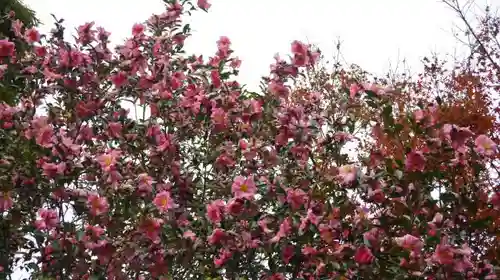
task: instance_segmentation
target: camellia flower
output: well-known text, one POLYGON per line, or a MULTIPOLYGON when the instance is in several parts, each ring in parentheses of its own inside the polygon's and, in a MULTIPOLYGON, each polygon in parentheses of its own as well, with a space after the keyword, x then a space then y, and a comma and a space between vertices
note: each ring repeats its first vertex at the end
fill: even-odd
POLYGON ((156 195, 153 202, 160 212, 165 212, 174 207, 175 207, 175 203, 171 197, 170 192, 166 191, 162 191, 156 195))
POLYGON ((95 194, 90 194, 87 200, 87 204, 90 209, 90 213, 95 216, 97 216, 103 214, 107 212, 109 208, 109 205, 106 197, 100 197, 99 195, 95 194))
POLYGON ((290 205, 292 209, 296 210, 303 206, 307 200, 307 194, 301 189, 295 189, 289 188, 287 191, 287 201, 290 205))
POLYGON ((241 198, 252 199, 257 191, 257 189, 254 181, 252 176, 246 178, 242 176, 237 176, 234 180, 233 184, 232 185, 232 192, 236 198, 241 198))
POLYGON ((349 89, 350 97, 350 98, 354 98, 362 89, 360 85, 356 83, 352 83, 354 84, 351 84, 349 89))
POLYGON ((117 162, 118 157, 121 155, 121 152, 117 150, 113 150, 109 152, 101 155, 97 158, 98 161, 101 166, 102 170, 106 172, 110 172, 111 170, 117 162))
POLYGON ((152 190, 153 178, 146 173, 143 173, 138 175, 138 190, 141 192, 150 193, 152 190))
POLYGON ((399 246, 408 250, 415 251, 416 251, 420 250, 423 246, 423 242, 418 238, 412 235, 408 234, 407 234, 402 237, 396 237, 395 240, 398 245, 399 246))
POLYGON ((372 253, 370 249, 366 246, 362 246, 357 249, 354 256, 354 260, 359 264, 368 264, 372 263, 375 258, 372 253))
POLYGON ((423 171, 425 167, 425 158, 422 152, 418 151, 413 151, 408 154, 406 158, 405 163, 406 170, 411 171, 423 171))
POLYGON ((58 215, 58 214, 55 210, 49 209, 39 209, 38 213, 40 217, 41 218, 36 221, 35 222, 35 226, 38 230, 51 229, 56 227, 59 222, 58 215))
POLYGON ((475 150, 479 153, 488 156, 490 156, 494 155, 497 151, 497 147, 496 143, 487 136, 485 135, 479 135, 475 140, 475 146, 476 144, 475 150))
POLYGON ((10 195, 10 192, 0 192, 0 212, 3 212, 8 210, 12 207, 13 203, 12 199, 10 195))
POLYGON ((0 57, 4 57, 13 56, 15 52, 15 44, 5 39, 1 39, 3 40, 0 40, 0 57))
POLYGON ((39 42, 41 37, 39 32, 35 29, 37 28, 31 28, 26 30, 25 35, 26 41, 29 43, 39 42))
POLYGON ((198 7, 202 9, 207 10, 211 7, 211 4, 207 2, 209 1, 207 0, 198 0, 197 3, 198 7))
POLYGON ((438 244, 436 248, 434 253, 432 256, 432 260, 437 263, 444 265, 453 264, 454 260, 454 257, 455 253, 453 248, 449 245, 444 244, 438 244))
POLYGON ((338 168, 338 173, 339 171, 338 177, 342 182, 344 184, 349 184, 355 181, 357 176, 357 168, 353 165, 344 165, 338 168))
POLYGON ((210 222, 216 224, 214 223, 219 223, 222 221, 223 215, 225 209, 225 205, 224 201, 220 200, 215 200, 206 206, 206 215, 210 222))

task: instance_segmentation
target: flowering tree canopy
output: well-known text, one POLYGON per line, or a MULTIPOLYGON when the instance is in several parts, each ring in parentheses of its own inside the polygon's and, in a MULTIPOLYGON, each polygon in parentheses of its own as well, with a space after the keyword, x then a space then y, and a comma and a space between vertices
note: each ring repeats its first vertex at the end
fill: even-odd
MULTIPOLYGON (((290 59, 277 58, 259 93, 246 91, 236 80, 241 61, 234 55, 229 37, 221 37, 217 42, 217 52, 209 58, 185 53, 183 46, 191 27, 182 21, 184 15, 211 8, 207 1, 170 0, 166 11, 132 27, 130 37, 114 51, 109 49, 109 33, 92 22, 79 26, 75 44, 66 41, 60 20, 50 35, 41 35, 36 29, 14 24, 15 39, 0 39, 0 83, 22 82, 17 105, 0 104, 0 262, 2 277, 8 278, 15 266, 24 267, 39 279, 495 279, 498 251, 498 229, 500 206, 498 175, 492 169, 499 154, 493 126, 480 130, 450 118, 446 110, 458 101, 423 103, 409 97, 408 86, 391 86, 383 82, 369 82, 363 72, 348 68, 308 85, 307 74, 319 70, 320 51, 298 41, 292 42, 290 59), (15 57, 17 40, 30 45, 27 55, 15 57), (140 109, 130 114, 133 105, 140 109)), ((479 115, 493 120, 490 110, 484 110, 479 115)))

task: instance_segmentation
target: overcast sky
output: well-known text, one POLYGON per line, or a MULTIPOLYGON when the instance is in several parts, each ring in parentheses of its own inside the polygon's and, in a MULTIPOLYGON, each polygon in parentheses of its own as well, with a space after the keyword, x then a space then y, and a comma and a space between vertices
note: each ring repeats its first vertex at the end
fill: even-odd
MULTIPOLYGON (((458 45, 451 31, 455 18, 452 12, 438 0, 250 0, 211 0, 212 6, 209 13, 198 12, 191 18, 194 34, 187 43, 188 51, 209 55, 213 54, 216 47, 215 43, 221 35, 227 35, 232 41, 236 54, 243 60, 240 81, 253 87, 257 85, 261 76, 268 73, 275 52, 285 53, 289 52, 290 42, 295 39, 308 41, 319 45, 325 55, 333 55, 335 42, 339 37, 343 42, 343 54, 348 62, 359 64, 367 70, 378 73, 382 73, 399 60, 405 58, 414 71, 418 69, 421 57, 435 51, 442 53, 453 53, 458 45)), ((163 0, 88 0, 84 1, 64 0, 23 0, 36 11, 43 22, 51 27, 52 21, 50 13, 65 18, 69 31, 88 21, 92 21, 112 32, 112 41, 118 43, 131 33, 131 24, 144 21, 153 13, 161 13, 163 9, 163 0)), ((500 6, 500 0, 488 0, 492 3, 500 6)), ((485 3, 487 0, 479 0, 478 3, 485 3)))
MULTIPOLYGON (((454 23, 459 23, 453 13, 438 0, 211 0, 212 6, 209 13, 197 12, 190 20, 194 34, 186 43, 187 51, 208 56, 215 52, 217 39, 223 35, 227 36, 233 41, 233 48, 238 56, 243 60, 239 82, 254 88, 258 85, 261 76, 267 74, 275 53, 289 53, 291 41, 297 39, 317 44, 326 56, 333 54, 336 40, 340 38, 343 43, 342 51, 347 62, 358 64, 369 71, 382 74, 404 58, 414 71, 420 68, 420 58, 433 52, 444 54, 453 54, 460 45, 453 36, 452 30, 454 23)), ((135 23, 144 21, 153 13, 160 14, 163 10, 162 0, 87 0, 83 1, 69 0, 23 0, 34 10, 45 25, 42 29, 46 31, 52 27, 51 13, 65 20, 67 29, 72 31, 75 27, 90 21, 94 21, 112 33, 111 40, 115 43, 119 43, 131 33, 131 26, 135 23)), ((488 2, 500 8, 500 0, 478 0, 478 5, 488 2)), ((18 280, 27 275, 15 272, 13 279, 18 280)))

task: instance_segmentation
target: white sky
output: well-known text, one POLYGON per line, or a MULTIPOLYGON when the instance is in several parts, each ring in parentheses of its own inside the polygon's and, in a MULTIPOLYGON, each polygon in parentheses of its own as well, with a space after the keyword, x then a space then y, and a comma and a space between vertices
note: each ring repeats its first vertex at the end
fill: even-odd
MULTIPOLYGON (((197 12, 192 18, 192 27, 195 33, 187 42, 188 51, 212 56, 216 48, 215 42, 222 34, 227 36, 233 41, 233 48, 243 61, 239 81, 254 88, 258 85, 261 76, 267 74, 275 52, 288 53, 291 41, 297 39, 311 42, 319 45, 325 55, 333 55, 336 38, 343 40, 343 54, 348 62, 355 63, 372 72, 383 73, 392 65, 405 58, 413 70, 417 70, 422 56, 434 51, 441 53, 453 53, 458 45, 451 31, 455 18, 452 12, 438 0, 233 0, 211 0, 212 6, 209 13, 197 12)), ((66 19, 68 30, 92 20, 112 33, 111 41, 119 44, 131 31, 132 24, 147 19, 153 13, 161 13, 163 9, 163 0, 88 0, 84 1, 66 0, 23 0, 37 12, 42 21, 52 27, 51 13, 66 19)), ((500 0, 489 0, 495 6, 500 6, 500 0)), ((485 3, 487 0, 479 0, 478 3, 485 3)))
MULTIPOLYGON (((346 60, 351 63, 355 63, 372 72, 383 74, 393 65, 405 58, 414 72, 420 68, 420 58, 433 52, 444 54, 453 54, 460 45, 453 36, 451 31, 454 23, 458 23, 453 13, 438 0, 211 0, 212 6, 209 13, 197 12, 190 20, 194 35, 186 41, 188 53, 195 53, 210 56, 215 52, 217 39, 223 35, 227 36, 233 41, 233 48, 243 61, 239 81, 253 89, 257 87, 261 76, 269 73, 269 67, 275 53, 288 54, 291 41, 297 39, 317 44, 326 56, 334 54, 335 42, 339 37, 343 42, 342 51, 346 60)), ((54 25, 50 13, 65 19, 65 25, 69 31, 73 32, 74 28, 92 20, 112 33, 111 37, 112 43, 119 43, 131 33, 131 27, 134 23, 144 21, 153 13, 160 14, 163 10, 163 2, 159 0, 87 0, 83 1, 69 0, 24 0, 25 3, 35 10, 44 24, 45 32, 54 25)), ((489 3, 496 7, 500 7, 500 0, 477 0, 478 4, 489 3)), ((15 272, 12 280, 18 280, 28 276, 24 273, 15 272)))

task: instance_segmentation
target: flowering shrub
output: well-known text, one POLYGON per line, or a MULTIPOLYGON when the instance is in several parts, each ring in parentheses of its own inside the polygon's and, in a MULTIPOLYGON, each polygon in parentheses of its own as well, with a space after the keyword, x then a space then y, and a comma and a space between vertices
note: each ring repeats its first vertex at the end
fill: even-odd
POLYGON ((395 89, 343 79, 325 91, 294 90, 293 83, 321 57, 318 51, 298 41, 292 42, 290 61, 277 57, 260 93, 248 92, 235 81, 240 63, 227 36, 217 40, 217 53, 208 59, 183 53, 184 40, 190 35, 190 27, 181 21, 183 15, 211 7, 207 1, 167 1, 167 11, 131 28, 131 37, 113 52, 108 47, 109 32, 91 23, 79 26, 75 45, 64 40, 64 30, 59 21, 49 37, 18 25, 17 38, 32 46, 25 57, 15 58, 15 42, 0 39, 1 68, 23 81, 17 105, 0 104, 0 200, 1 224, 0 265, 5 278, 17 264, 31 271, 35 277, 55 279, 483 279, 495 279, 494 265, 499 262, 485 253, 496 240, 500 207, 500 194, 486 165, 499 154, 497 144, 488 136, 440 119, 438 103, 417 109, 399 108, 392 98, 395 89), (343 147, 360 143, 358 156, 349 155, 343 147), (368 140, 357 131, 373 131, 368 140), (130 114, 127 103, 140 108, 130 114), (359 114, 362 107, 369 115, 359 114))

